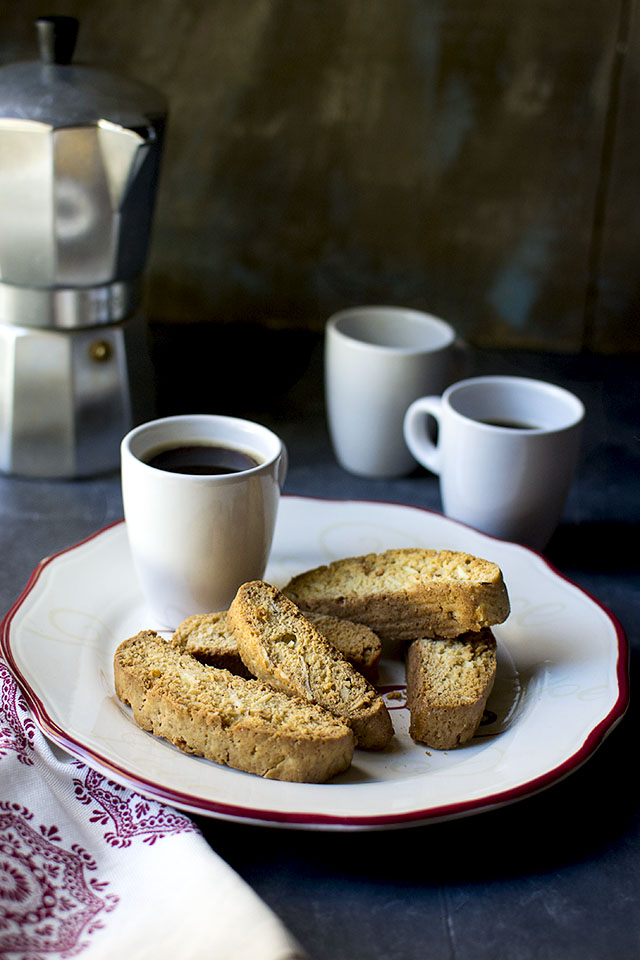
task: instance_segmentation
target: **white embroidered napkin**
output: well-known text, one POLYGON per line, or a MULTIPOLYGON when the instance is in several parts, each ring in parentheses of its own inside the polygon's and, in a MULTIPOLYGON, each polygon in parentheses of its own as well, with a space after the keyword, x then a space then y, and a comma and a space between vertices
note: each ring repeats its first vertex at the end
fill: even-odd
POLYGON ((190 819, 171 808, 143 797, 115 783, 53 747, 36 726, 7 665, 0 661, 0 957, 60 960, 80 955, 87 960, 122 958, 142 960, 304 960, 305 954, 274 914, 251 889, 208 845, 190 819))

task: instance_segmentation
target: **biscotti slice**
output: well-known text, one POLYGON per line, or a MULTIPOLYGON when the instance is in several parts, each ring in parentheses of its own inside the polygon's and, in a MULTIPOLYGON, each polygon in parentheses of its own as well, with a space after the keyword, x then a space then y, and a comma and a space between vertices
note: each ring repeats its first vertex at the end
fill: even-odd
MULTIPOLYGON (((228 670, 240 676, 251 677, 250 673, 241 659, 236 637, 231 627, 226 611, 216 613, 193 615, 182 622, 173 634, 172 643, 205 663, 228 670)), ((375 681, 377 674, 377 668, 381 653, 381 641, 367 626, 323 615, 308 615, 316 627, 368 680, 375 681)))
POLYGON ((315 613, 303 610, 304 615, 326 639, 334 645, 351 664, 371 682, 375 682, 378 675, 378 667, 382 650, 382 644, 380 639, 373 630, 365 625, 335 616, 315 613))
POLYGON ((451 637, 503 622, 509 614, 509 600, 500 568, 493 562, 457 551, 405 548, 339 560, 295 576, 282 591, 304 610, 338 616, 368 625, 383 640, 410 640, 420 637, 451 637))
POLYGON ((230 607, 229 618, 236 635, 241 656, 248 669, 260 679, 287 693, 319 704, 348 724, 356 735, 357 747, 380 749, 387 745, 393 734, 391 720, 384 701, 375 689, 305 617, 299 609, 274 586, 262 581, 252 581, 240 587, 230 607))
POLYGON ((410 712, 409 734, 415 740, 437 749, 446 750, 464 744, 473 737, 480 723, 496 674, 496 641, 490 629, 486 628, 480 631, 468 632, 457 638, 423 638, 413 641, 408 648, 406 660, 407 672, 407 706, 410 712))
POLYGON ((202 662, 219 668, 226 669, 235 674, 247 678, 251 677, 251 673, 245 666, 240 656, 236 637, 229 623, 227 611, 193 615, 184 620, 176 629, 171 639, 172 644, 189 653, 202 662))
POLYGON ((322 782, 347 769, 353 756, 354 736, 348 726, 320 707, 301 699, 291 698, 256 680, 248 680, 200 663, 151 631, 143 631, 120 644, 114 656, 114 677, 117 696, 132 708, 135 721, 144 729, 164 738, 182 750, 234 768, 270 779, 307 782, 322 782))

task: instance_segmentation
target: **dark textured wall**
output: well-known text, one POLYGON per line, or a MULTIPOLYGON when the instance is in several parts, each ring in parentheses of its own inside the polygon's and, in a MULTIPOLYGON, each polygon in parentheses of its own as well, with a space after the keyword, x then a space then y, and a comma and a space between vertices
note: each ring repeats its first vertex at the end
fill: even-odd
POLYGON ((425 308, 448 318, 471 341, 480 345, 603 351, 640 348, 638 301, 640 270, 639 138, 638 131, 640 33, 636 0, 582 0, 581 4, 528 0, 222 0, 69 0, 47 10, 29 0, 0 5, 0 62, 35 57, 32 21, 40 13, 71 13, 82 20, 76 59, 112 68, 158 87, 169 97, 171 112, 148 271, 149 315, 155 323, 202 321, 320 330, 327 315, 338 307, 367 302, 395 303, 425 308))

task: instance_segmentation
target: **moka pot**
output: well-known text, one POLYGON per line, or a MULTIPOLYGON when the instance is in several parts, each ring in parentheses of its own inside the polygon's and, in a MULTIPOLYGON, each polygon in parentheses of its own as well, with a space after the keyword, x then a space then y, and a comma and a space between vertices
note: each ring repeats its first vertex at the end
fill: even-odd
POLYGON ((165 98, 152 89, 96 68, 71 63, 79 24, 71 17, 40 17, 36 22, 41 60, 0 67, 0 472, 46 478, 93 475, 118 467, 120 438, 152 409, 153 388, 144 317, 141 310, 141 285, 148 247, 166 116, 165 98))

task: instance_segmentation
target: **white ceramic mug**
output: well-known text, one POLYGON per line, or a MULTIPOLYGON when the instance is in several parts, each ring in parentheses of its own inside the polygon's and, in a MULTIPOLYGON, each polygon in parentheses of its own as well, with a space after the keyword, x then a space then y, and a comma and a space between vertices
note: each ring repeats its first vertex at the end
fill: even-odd
POLYGON ((363 306, 344 310, 332 316, 326 324, 325 353, 325 397, 329 429, 337 461, 348 471, 365 477, 389 477, 405 475, 417 466, 405 443, 402 430, 404 413, 412 401, 427 393, 440 393, 451 379, 451 366, 455 333, 451 326, 438 318, 417 310, 384 306, 363 306))
POLYGON ((280 494, 287 470, 287 452, 281 440, 267 428, 247 420, 215 415, 181 415, 152 421, 135 428, 126 435, 121 444, 122 493, 126 526, 134 563, 144 595, 158 627, 173 629, 189 615, 227 609, 240 583, 263 576, 270 552, 280 494), (147 462, 157 453, 183 447, 197 447, 209 454, 212 448, 242 452, 252 458, 239 470, 236 464, 232 472, 195 474, 159 468, 147 462))
POLYGON ((416 458, 431 471, 439 475, 443 510, 446 515, 495 536, 543 550, 558 524, 576 467, 584 412, 582 401, 566 390, 550 383, 521 377, 485 376, 461 381, 450 386, 441 397, 431 396, 418 399, 407 409, 404 424, 406 442, 416 458), (437 440, 429 434, 429 417, 437 423, 437 440))

